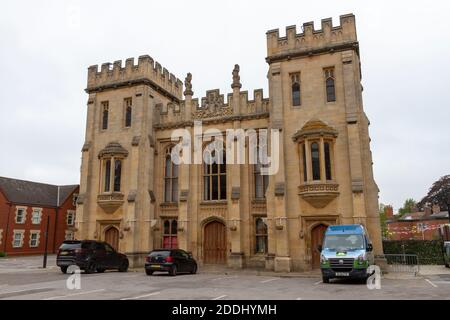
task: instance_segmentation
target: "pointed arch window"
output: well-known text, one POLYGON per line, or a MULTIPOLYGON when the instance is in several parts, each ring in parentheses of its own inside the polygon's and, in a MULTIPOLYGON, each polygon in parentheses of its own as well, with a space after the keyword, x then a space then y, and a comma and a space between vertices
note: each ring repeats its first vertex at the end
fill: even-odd
POLYGON ((209 162, 213 163, 205 163, 203 171, 204 197, 204 201, 219 200, 226 200, 227 195, 226 166, 226 155, 225 150, 220 151, 212 150, 210 157, 215 160, 209 162), (216 152, 221 152, 222 156, 216 157, 216 152))
POLYGON ((178 202, 178 165, 173 162, 171 156, 172 146, 166 149, 165 161, 164 192, 164 202, 178 202))
POLYGON ((255 253, 267 253, 268 251, 268 231, 267 226, 261 217, 259 217, 255 219, 255 253))
POLYGON ((132 121, 132 98, 129 98, 125 99, 125 127, 131 127, 132 121))
POLYGON ((291 75, 291 86, 292 102, 292 106, 300 106, 301 104, 301 96, 300 77, 300 73, 296 73, 291 75))
POLYGON ((334 68, 329 68, 324 70, 325 74, 325 78, 326 92, 327 102, 332 102, 336 101, 335 86, 334 68))
POLYGON ((320 154, 319 145, 317 142, 313 142, 312 144, 311 142, 311 158, 312 170, 312 174, 313 180, 320 180, 321 178, 320 158, 320 154))
POLYGON ((107 101, 103 102, 102 103, 102 130, 106 130, 108 129, 108 125, 109 109, 109 102, 107 101))
POLYGON ((176 218, 171 220, 167 219, 168 220, 163 220, 163 240, 162 238, 163 245, 162 243, 163 248, 168 249, 174 249, 178 248, 177 239, 177 222, 176 218))

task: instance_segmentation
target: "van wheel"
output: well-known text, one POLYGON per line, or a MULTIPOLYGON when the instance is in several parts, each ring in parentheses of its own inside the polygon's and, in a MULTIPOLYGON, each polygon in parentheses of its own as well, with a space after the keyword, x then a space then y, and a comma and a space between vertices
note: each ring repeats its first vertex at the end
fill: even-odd
POLYGON ((169 273, 170 276, 176 276, 177 274, 177 269, 176 265, 173 265, 170 270, 169 273))
POLYGON ((68 266, 61 266, 60 268, 62 273, 65 274, 67 273, 68 266))
POLYGON ((124 260, 121 265, 118 269, 119 272, 127 272, 128 270, 129 264, 127 260, 124 260))
POLYGON ((104 273, 105 271, 105 269, 103 268, 98 268, 96 271, 99 273, 104 273))
POLYGON ((446 263, 445 266, 446 268, 450 268, 450 264, 448 263, 446 263))
POLYGON ((330 278, 326 277, 322 277, 322 282, 326 284, 328 284, 330 282, 330 278))
POLYGON ((146 274, 146 275, 151 276, 153 273, 153 271, 151 270, 145 270, 146 274))

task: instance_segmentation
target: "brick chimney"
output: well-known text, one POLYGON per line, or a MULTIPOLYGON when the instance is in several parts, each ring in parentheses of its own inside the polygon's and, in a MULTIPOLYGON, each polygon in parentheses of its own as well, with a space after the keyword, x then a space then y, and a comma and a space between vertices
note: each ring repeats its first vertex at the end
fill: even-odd
POLYGON ((441 212, 440 206, 437 204, 433 204, 432 209, 433 214, 435 214, 441 212))
POLYGON ((389 205, 390 206, 385 206, 384 209, 384 211, 386 218, 392 218, 393 216, 393 207, 389 205))
POLYGON ((426 217, 431 215, 432 214, 432 210, 429 206, 425 206, 424 211, 423 217, 426 217))

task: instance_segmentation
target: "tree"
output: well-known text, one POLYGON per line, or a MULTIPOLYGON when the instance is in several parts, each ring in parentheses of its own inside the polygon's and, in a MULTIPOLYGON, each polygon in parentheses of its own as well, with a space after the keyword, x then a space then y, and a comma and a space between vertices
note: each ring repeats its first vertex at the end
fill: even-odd
POLYGON ((412 213, 414 208, 417 208, 417 203, 414 199, 410 198, 406 200, 405 201, 403 207, 399 209, 399 213, 401 217, 402 216, 407 213, 412 213))
POLYGON ((430 189, 429 189, 428 193, 419 203, 420 208, 424 208, 428 204, 435 204, 439 205, 441 209, 447 208, 447 199, 450 195, 450 175, 445 175, 438 180, 434 182, 430 189))
POLYGON ((388 233, 386 219, 387 221, 386 212, 386 207, 389 207, 389 205, 387 206, 382 203, 380 203, 379 208, 380 223, 381 227, 382 237, 383 239, 387 239, 388 237, 388 233))

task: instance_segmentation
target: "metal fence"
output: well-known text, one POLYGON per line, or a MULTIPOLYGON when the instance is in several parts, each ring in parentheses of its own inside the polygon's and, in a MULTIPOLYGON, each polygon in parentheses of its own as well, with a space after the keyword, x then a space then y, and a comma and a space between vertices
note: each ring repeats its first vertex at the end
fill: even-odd
POLYGON ((411 254, 384 254, 378 258, 384 258, 387 263, 387 272, 395 272, 412 273, 416 276, 419 272, 419 259, 417 255, 411 254))

